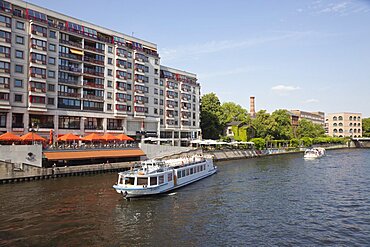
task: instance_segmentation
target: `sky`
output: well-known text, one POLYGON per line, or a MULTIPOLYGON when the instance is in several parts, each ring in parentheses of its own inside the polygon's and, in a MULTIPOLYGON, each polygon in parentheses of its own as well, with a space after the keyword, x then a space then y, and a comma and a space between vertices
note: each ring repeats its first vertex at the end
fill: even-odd
POLYGON ((152 1, 148 0, 133 1, 119 0, 65 0, 61 1, 39 0, 29 0, 28 2, 117 31, 157 44, 162 65, 176 68, 197 74, 202 94, 213 92, 218 96, 221 102, 234 102, 249 110, 249 96, 256 96, 256 110, 264 109, 271 112, 277 109, 298 109, 308 111, 322 111, 326 113, 345 112, 361 112, 365 118, 370 116, 370 0, 247 0, 189 0, 185 1, 163 0, 152 1))

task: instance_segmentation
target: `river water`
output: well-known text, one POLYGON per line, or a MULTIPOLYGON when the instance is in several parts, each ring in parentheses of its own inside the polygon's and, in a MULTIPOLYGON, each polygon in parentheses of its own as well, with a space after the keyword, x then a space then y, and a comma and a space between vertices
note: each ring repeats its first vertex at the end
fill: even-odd
POLYGON ((0 185, 0 246, 273 246, 370 246, 370 149, 366 150, 345 150, 329 151, 327 156, 317 160, 304 161, 301 154, 294 154, 217 163, 219 170, 217 174, 166 195, 126 201, 111 188, 117 178, 116 174, 105 174, 12 184, 0 185))

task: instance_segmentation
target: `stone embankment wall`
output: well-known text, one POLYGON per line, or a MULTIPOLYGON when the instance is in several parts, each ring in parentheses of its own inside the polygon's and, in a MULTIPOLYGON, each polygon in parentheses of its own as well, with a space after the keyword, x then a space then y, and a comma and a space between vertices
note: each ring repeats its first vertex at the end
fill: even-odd
POLYGON ((190 147, 169 146, 163 145, 147 144, 141 143, 139 147, 141 148, 146 155, 148 159, 160 159, 166 157, 180 154, 195 150, 197 149, 190 147))
POLYGON ((206 151, 203 153, 210 155, 212 155, 215 161, 229 160, 234 159, 242 159, 255 157, 260 156, 266 155, 264 153, 259 151, 253 150, 240 150, 234 149, 236 150, 220 150, 206 151))

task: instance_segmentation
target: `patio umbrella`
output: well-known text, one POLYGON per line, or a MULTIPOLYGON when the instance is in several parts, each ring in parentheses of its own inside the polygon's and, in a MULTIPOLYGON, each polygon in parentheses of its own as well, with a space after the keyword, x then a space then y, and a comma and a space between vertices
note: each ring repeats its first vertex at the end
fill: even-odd
POLYGON ((33 132, 28 132, 28 133, 20 137, 22 141, 40 141, 45 142, 46 140, 46 139, 33 132))
POLYGON ((80 137, 75 135, 71 133, 67 133, 69 134, 66 134, 62 136, 58 137, 58 139, 56 140, 61 141, 66 141, 64 142, 71 141, 77 141, 81 139, 80 137))
POLYGON ((106 133, 101 137, 106 141, 115 141, 119 140, 119 138, 111 134, 107 133, 106 133))
POLYGON ((120 134, 116 136, 120 141, 134 141, 134 139, 124 134, 120 134))
POLYGON ((6 133, 5 133, 1 135, 0 136, 0 141, 21 141, 21 138, 20 137, 9 132, 8 132, 6 133))
POLYGON ((82 138, 81 139, 81 140, 86 141, 94 142, 95 141, 100 141, 104 140, 102 136, 95 133, 91 133, 93 134, 90 134, 82 138))
POLYGON ((50 130, 49 135, 49 144, 53 144, 53 130, 50 130))

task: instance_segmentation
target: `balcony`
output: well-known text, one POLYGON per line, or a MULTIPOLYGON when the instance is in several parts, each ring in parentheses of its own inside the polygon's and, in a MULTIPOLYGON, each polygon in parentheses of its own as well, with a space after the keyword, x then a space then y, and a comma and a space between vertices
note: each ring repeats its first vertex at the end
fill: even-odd
POLYGON ((121 102, 127 102, 127 99, 125 98, 116 97, 116 101, 121 102))
POLYGON ((80 98, 80 95, 78 93, 74 93, 64 92, 58 91, 58 96, 71 97, 76 98, 80 98))
POLYGON ((74 54, 66 53, 59 53, 59 57, 60 56, 64 58, 71 59, 75 60, 82 61, 82 57, 83 56, 74 54))
POLYGON ((0 22, 0 26, 2 27, 11 28, 12 24, 11 26, 11 23, 0 22))
POLYGON ((39 64, 46 65, 46 60, 44 61, 45 60, 31 59, 31 62, 34 63, 39 64))
POLYGON ((94 70, 95 69, 84 68, 84 74, 86 74, 100 77, 104 77, 104 72, 98 72, 94 70))
POLYGON ((90 107, 84 106, 83 109, 84 110, 99 111, 103 112, 104 108, 103 110, 103 106, 102 108, 96 107, 90 107))
POLYGON ((83 84, 85 86, 96 88, 104 88, 104 84, 98 84, 94 82, 88 81, 84 81, 83 84))
POLYGON ((82 48, 82 43, 72 41, 68 40, 60 40, 60 43, 75 47, 80 48, 82 48))
POLYGON ((46 74, 41 74, 31 73, 31 77, 42 79, 46 79, 46 74))
POLYGON ((187 92, 191 92, 191 88, 187 87, 181 87, 181 91, 187 92))
POLYGON ((10 53, 0 53, 0 57, 3 58, 10 58, 10 53))
POLYGON ((10 85, 9 84, 1 83, 0 85, 0 89, 9 89, 10 85))
POLYGON ((58 82, 69 84, 74 85, 78 85, 79 83, 79 81, 77 80, 73 80, 62 78, 58 78, 58 82))
POLYGON ((98 101, 104 100, 104 96, 99 96, 91 94, 87 94, 83 95, 84 100, 85 99, 98 100, 100 100, 98 101))
POLYGON ((85 55, 84 57, 84 61, 87 62, 95 64, 104 65, 104 61, 99 60, 89 57, 85 55))
POLYGON ((67 71, 70 72, 74 73, 81 74, 82 70, 81 69, 76 67, 68 66, 59 65, 59 70, 67 71))
POLYGON ((126 91, 127 91, 126 87, 117 85, 116 88, 117 90, 126 91))
POLYGON ((11 44, 11 40, 12 42, 11 37, 6 37, 8 38, 4 37, 1 37, 0 40, 0 42, 3 42, 11 44))
POLYGON ((31 92, 46 93, 46 87, 40 88, 32 87, 30 88, 31 92))
POLYGON ((85 44, 84 49, 98 53, 104 54, 104 50, 96 48, 97 47, 89 46, 85 44))
POLYGON ((107 130, 123 130, 123 126, 109 126, 108 125, 107 130))
POLYGON ((47 51, 47 47, 45 46, 46 47, 35 45, 37 44, 33 44, 30 46, 34 49, 40 50, 47 51))
POLYGON ((8 68, 0 68, 0 73, 4 73, 9 74, 10 73, 10 69, 8 68))
POLYGON ((32 30, 31 33, 39 36, 47 37, 47 32, 39 32, 35 30, 32 30))

